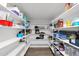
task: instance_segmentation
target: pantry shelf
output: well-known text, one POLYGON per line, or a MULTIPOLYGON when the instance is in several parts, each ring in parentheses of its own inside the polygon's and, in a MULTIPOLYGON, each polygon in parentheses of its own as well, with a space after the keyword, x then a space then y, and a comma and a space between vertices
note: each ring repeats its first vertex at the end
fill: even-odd
POLYGON ((20 43, 19 46, 18 45, 16 49, 15 49, 9 54, 6 56, 15 56, 25 47, 25 43, 20 43), (16 53, 15 54, 15 52, 16 52, 16 53))
POLYGON ((69 56, 64 52, 66 51, 60 51, 58 47, 54 45, 53 45, 62 55, 67 56, 69 56))
POLYGON ((18 38, 14 38, 12 39, 11 39, 4 41, 0 43, 0 49, 5 47, 13 43, 18 41, 18 38))
POLYGON ((22 19, 22 18, 18 16, 14 13, 11 11, 6 7, 0 4, 0 10, 2 10, 10 13, 10 17, 11 16, 15 19, 19 21, 22 21, 23 23, 24 19, 22 19))
POLYGON ((27 51, 30 46, 30 42, 28 42, 28 45, 27 43, 24 50, 20 55, 20 56, 24 56, 24 55, 27 51))
POLYGON ((23 26, 14 26, 10 27, 6 26, 0 26, 0 28, 4 28, 5 30, 5 28, 10 29, 27 29, 23 26))
POLYGON ((54 53, 54 48, 51 46, 49 46, 53 53, 54 53))
POLYGON ((63 42, 75 48, 79 49, 79 47, 76 46, 70 43, 69 44, 69 40, 65 40, 58 38, 56 38, 63 42))
POLYGON ((69 26, 71 27, 66 27, 54 28, 54 30, 61 30, 72 31, 79 31, 79 26, 69 26))
POLYGON ((23 29, 27 29, 23 26, 14 26, 11 28, 23 29))
POLYGON ((74 9, 75 11, 78 11, 79 4, 76 4, 68 10, 61 14, 58 17, 53 20, 52 20, 52 23, 53 23, 59 19, 65 17, 65 16, 69 16, 70 17, 73 13, 74 9), (71 13, 69 14, 69 13, 71 13), (68 14, 69 14, 69 15, 68 14), (71 15, 70 14, 71 14, 71 15))

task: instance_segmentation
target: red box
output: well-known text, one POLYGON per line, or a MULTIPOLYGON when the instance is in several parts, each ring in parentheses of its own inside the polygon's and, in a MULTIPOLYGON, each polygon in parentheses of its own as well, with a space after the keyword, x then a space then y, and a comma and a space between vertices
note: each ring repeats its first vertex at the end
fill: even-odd
POLYGON ((0 20, 0 25, 7 26, 13 26, 13 22, 6 20, 0 20))

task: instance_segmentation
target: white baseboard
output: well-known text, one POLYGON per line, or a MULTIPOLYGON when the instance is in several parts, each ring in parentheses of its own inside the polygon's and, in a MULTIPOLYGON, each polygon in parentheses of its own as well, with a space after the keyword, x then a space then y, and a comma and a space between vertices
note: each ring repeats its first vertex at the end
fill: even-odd
POLYGON ((29 46, 32 48, 48 48, 50 46, 29 46))

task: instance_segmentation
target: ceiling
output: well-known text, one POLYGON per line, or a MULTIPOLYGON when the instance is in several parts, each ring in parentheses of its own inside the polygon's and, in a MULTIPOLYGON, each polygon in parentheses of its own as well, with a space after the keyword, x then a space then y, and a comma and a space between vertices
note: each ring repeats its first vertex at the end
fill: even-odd
POLYGON ((8 6, 12 6, 16 5, 21 11, 22 12, 26 15, 30 17, 30 20, 33 24, 49 24, 51 21, 52 20, 55 18, 63 12, 64 12, 64 3, 9 3, 8 6), (40 22, 41 23, 39 23, 39 22, 40 22))

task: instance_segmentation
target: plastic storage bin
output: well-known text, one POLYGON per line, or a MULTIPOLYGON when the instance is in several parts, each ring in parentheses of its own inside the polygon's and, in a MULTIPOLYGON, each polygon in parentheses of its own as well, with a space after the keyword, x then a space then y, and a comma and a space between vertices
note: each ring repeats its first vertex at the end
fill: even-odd
POLYGON ((0 25, 7 26, 13 26, 13 22, 6 20, 0 20, 0 25))
POLYGON ((72 26, 79 26, 79 19, 72 21, 72 26))

